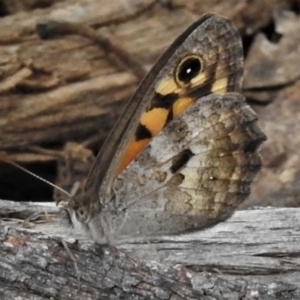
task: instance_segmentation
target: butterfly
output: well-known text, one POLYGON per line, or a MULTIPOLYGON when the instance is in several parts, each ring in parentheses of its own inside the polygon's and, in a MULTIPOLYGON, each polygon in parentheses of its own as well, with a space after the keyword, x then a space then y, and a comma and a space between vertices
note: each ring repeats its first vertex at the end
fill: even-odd
POLYGON ((73 222, 79 223, 84 231, 97 243, 112 243, 124 236, 154 236, 186 233, 207 228, 230 217, 236 208, 250 194, 250 186, 261 165, 258 149, 260 145, 266 138, 258 127, 256 114, 247 104, 241 93, 243 70, 243 50, 240 36, 229 20, 213 14, 205 14, 182 33, 162 55, 141 83, 101 149, 83 187, 73 196, 66 200, 65 206, 71 213, 73 222))

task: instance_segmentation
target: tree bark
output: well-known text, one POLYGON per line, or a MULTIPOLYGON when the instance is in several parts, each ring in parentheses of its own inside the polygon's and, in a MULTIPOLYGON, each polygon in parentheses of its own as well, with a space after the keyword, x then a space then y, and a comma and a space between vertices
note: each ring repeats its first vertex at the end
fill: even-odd
POLYGON ((51 203, 41 205, 29 203, 18 203, 1 200, 0 205, 1 216, 0 233, 2 242, 0 246, 0 296, 2 300, 15 299, 65 299, 219 299, 300 299, 300 277, 299 259, 300 247, 297 221, 300 219, 300 209, 283 208, 279 209, 269 208, 241 211, 236 212, 234 216, 227 221, 207 230, 186 235, 158 238, 149 242, 128 240, 117 246, 117 250, 94 244, 79 233, 67 228, 61 211, 51 203))

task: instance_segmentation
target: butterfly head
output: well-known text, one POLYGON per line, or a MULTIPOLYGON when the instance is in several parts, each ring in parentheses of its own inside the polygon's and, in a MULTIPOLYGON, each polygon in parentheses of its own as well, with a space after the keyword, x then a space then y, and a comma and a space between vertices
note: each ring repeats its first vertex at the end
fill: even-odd
POLYGON ((77 221, 83 224, 89 224, 96 214, 100 213, 101 210, 100 205, 98 201, 93 201, 93 200, 95 196, 97 200, 97 195, 93 195, 96 193, 87 192, 83 186, 83 188, 79 187, 73 194, 74 195, 70 196, 66 204, 66 206, 74 215, 77 221))
POLYGON ((85 224, 89 223, 92 218, 92 214, 91 211, 90 206, 88 203, 88 202, 83 203, 76 198, 74 197, 73 199, 73 197, 69 199, 68 204, 68 208, 72 210, 74 213, 76 220, 80 222, 85 224))

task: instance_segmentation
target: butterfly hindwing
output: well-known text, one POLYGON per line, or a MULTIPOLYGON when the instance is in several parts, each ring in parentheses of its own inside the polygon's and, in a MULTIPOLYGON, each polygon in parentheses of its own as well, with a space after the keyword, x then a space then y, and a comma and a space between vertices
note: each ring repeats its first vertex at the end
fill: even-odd
POLYGON ((244 97, 236 93, 228 93, 224 95, 210 95, 197 100, 184 114, 171 122, 147 147, 141 154, 115 181, 115 189, 117 200, 124 213, 122 217, 123 222, 118 222, 114 232, 119 228, 120 234, 140 234, 144 236, 179 233, 202 229, 229 217, 237 206, 248 196, 253 179, 260 168, 260 158, 256 151, 258 147, 265 138, 256 123, 257 119, 255 114, 245 102, 244 97))

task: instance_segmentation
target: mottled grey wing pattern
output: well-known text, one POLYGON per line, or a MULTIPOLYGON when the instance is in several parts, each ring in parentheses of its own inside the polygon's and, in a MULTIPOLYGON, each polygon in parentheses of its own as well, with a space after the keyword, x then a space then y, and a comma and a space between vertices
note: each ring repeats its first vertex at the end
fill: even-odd
POLYGON ((203 229, 228 218, 236 208, 250 193, 250 186, 261 165, 260 157, 257 151, 258 146, 265 140, 265 136, 258 127, 256 115, 246 103, 242 95, 235 93, 228 93, 224 95, 211 94, 198 100, 183 116, 172 121, 151 143, 139 156, 114 182, 114 187, 116 206, 120 208, 118 217, 106 215, 105 219, 110 220, 108 226, 114 235, 137 235, 148 236, 179 233, 203 229))

